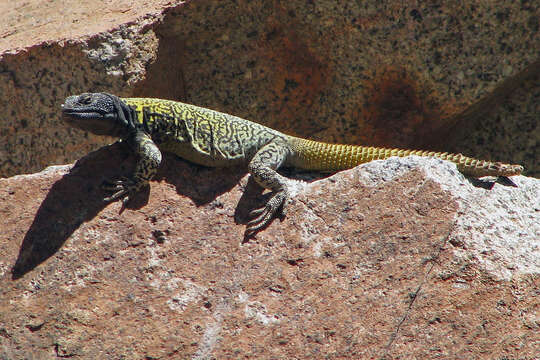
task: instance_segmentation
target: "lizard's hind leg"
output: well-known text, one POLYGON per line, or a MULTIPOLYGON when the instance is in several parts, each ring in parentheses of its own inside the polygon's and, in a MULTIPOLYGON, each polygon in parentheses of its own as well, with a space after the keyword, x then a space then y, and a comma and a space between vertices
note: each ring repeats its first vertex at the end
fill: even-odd
POLYGON ((246 236, 248 236, 267 226, 278 211, 284 207, 289 198, 289 194, 285 178, 277 173, 276 171, 283 163, 286 159, 289 152, 286 144, 278 141, 274 141, 264 146, 257 152, 248 165, 249 172, 257 183, 261 186, 272 191, 272 195, 264 207, 255 210, 250 213, 250 217, 256 217, 247 223, 246 236))

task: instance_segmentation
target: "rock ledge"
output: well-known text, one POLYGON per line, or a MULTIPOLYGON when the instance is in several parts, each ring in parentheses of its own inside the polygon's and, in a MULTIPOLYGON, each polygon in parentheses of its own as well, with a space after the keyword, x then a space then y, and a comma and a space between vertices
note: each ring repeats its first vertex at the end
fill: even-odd
POLYGON ((168 156, 150 191, 135 198, 122 213, 120 203, 104 204, 99 185, 104 178, 131 171, 132 159, 123 159, 113 144, 89 155, 74 165, 50 167, 40 173, 0 179, 0 221, 4 240, 0 244, 0 359, 30 358, 51 359, 62 356, 78 359, 107 358, 379 358, 535 358, 539 347, 538 294, 540 290, 539 220, 539 179, 515 177, 516 188, 495 183, 490 191, 463 177, 452 164, 433 159, 408 158, 377 161, 312 182, 290 181, 296 195, 284 220, 277 220, 249 242, 241 242, 247 211, 261 204, 265 196, 240 169, 206 169, 168 156))

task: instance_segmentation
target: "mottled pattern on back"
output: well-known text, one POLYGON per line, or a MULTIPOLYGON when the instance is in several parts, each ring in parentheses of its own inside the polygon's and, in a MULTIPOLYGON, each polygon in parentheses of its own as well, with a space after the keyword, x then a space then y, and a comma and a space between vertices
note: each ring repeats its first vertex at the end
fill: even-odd
POLYGON ((196 106, 172 101, 147 98, 124 98, 125 103, 136 109, 138 123, 146 127, 153 140, 162 150, 174 153, 193 162, 210 166, 223 166, 249 161, 261 147, 276 139, 285 139, 286 136, 274 130, 264 126, 235 116, 196 106))

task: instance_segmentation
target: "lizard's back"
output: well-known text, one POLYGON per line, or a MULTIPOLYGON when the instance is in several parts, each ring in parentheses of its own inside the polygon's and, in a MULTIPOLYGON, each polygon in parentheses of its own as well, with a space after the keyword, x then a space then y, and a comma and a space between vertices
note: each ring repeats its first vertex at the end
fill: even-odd
POLYGON ((137 122, 144 125, 148 130, 153 140, 162 150, 173 153, 192 162, 208 166, 229 166, 249 161, 260 148, 275 139, 285 139, 286 136, 277 131, 256 123, 231 115, 189 104, 173 101, 148 98, 122 98, 126 103, 135 108, 138 116, 137 122))

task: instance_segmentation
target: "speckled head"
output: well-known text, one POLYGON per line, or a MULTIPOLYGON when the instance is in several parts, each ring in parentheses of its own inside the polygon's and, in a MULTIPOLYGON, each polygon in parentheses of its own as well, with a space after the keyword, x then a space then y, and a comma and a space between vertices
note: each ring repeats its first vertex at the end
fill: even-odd
POLYGON ((69 125, 80 129, 85 130, 97 135, 124 136, 133 126, 133 119, 132 110, 117 96, 105 93, 82 93, 84 94, 70 96, 66 98, 65 102, 62 106, 62 119, 69 125))

